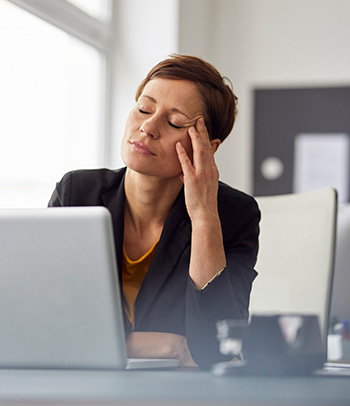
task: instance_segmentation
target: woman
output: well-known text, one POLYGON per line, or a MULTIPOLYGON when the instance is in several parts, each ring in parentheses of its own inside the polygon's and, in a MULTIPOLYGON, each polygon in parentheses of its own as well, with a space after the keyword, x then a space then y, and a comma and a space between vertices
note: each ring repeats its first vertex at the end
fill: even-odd
POLYGON ((69 172, 57 185, 49 204, 55 206, 104 205, 112 212, 120 279, 123 290, 128 356, 133 357, 178 357, 181 366, 199 366, 207 369, 214 362, 222 361, 216 336, 216 321, 223 319, 247 319, 251 285, 256 275, 254 268, 258 247, 258 226, 260 214, 254 199, 220 182, 214 155, 222 141, 229 135, 235 121, 237 100, 235 95, 215 68, 200 58, 182 55, 173 55, 153 68, 141 84, 136 94, 136 104, 127 118, 121 151, 126 168, 115 171, 104 169, 69 172))

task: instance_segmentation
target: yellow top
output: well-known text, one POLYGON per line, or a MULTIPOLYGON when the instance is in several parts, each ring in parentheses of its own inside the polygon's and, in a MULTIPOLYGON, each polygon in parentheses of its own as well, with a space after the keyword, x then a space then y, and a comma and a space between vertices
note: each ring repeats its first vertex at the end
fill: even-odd
POLYGON ((150 250, 137 260, 133 261, 129 259, 123 245, 123 266, 122 273, 123 287, 123 291, 125 299, 124 308, 129 319, 134 328, 134 308, 136 299, 144 279, 148 270, 156 249, 159 240, 157 240, 150 249, 150 250))

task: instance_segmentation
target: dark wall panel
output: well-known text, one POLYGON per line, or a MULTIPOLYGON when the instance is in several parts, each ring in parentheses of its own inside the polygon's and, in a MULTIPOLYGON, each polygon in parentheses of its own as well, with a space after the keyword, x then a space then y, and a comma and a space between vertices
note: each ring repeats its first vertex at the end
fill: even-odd
POLYGON ((254 195, 259 196, 289 193, 293 192, 294 138, 301 133, 316 133, 320 134, 339 133, 350 134, 350 87, 333 87, 335 88, 259 89, 254 91, 254 195), (280 177, 272 180, 263 176, 261 170, 262 163, 269 157, 278 158, 283 164, 283 172, 280 177))

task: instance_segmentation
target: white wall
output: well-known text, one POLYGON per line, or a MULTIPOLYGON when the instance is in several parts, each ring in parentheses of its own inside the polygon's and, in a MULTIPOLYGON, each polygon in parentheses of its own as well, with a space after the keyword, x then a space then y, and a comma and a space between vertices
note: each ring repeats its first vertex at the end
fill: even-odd
MULTIPOLYGON (((280 86, 305 86, 350 85, 350 1, 346 0, 205 0, 206 6, 210 8, 210 22, 208 26, 209 40, 203 36, 205 42, 194 46, 192 38, 187 41, 183 38, 180 44, 180 52, 190 52, 206 45, 205 55, 222 73, 230 78, 239 97, 239 119, 231 136, 217 154, 217 158, 222 180, 251 193, 252 186, 253 89, 257 87, 280 86)), ((189 30, 188 21, 196 20, 196 11, 190 5, 201 1, 185 0, 181 4, 188 11, 182 10, 181 15, 186 15, 186 20, 180 22, 180 32, 189 30)))
POLYGON ((114 62, 115 80, 112 93, 113 101, 113 109, 112 113, 113 119, 112 127, 113 139, 111 155, 111 167, 119 167, 123 165, 120 155, 120 143, 124 130, 124 126, 127 115, 134 104, 136 91, 138 86, 151 68, 157 63, 172 53, 178 52, 178 0, 114 0, 115 7, 114 11, 116 23, 115 39, 115 58, 114 62))
POLYGON ((126 114, 132 104, 136 86, 152 65, 172 52, 189 53, 203 57, 216 66, 222 74, 229 77, 239 98, 239 116, 233 132, 216 154, 222 180, 249 193, 252 188, 253 88, 258 87, 283 86, 305 86, 350 85, 350 53, 349 49, 350 27, 350 1, 346 0, 150 0, 146 2, 139 0, 118 0, 118 11, 119 26, 117 34, 120 39, 116 64, 119 78, 115 85, 116 106, 114 132, 117 136, 113 156, 119 156, 119 138, 122 133, 126 114))

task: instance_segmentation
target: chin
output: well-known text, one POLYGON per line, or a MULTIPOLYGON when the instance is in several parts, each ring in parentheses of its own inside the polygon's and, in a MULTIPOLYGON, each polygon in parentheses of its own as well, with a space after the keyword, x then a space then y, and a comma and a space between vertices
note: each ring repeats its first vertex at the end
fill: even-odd
POLYGON ((134 165, 131 163, 130 165, 126 164, 127 168, 142 175, 156 177, 160 179, 169 179, 179 178, 180 173, 182 172, 178 170, 176 171, 168 171, 170 170, 165 171, 159 168, 153 168, 150 166, 146 165, 142 165, 139 163, 134 165))
POLYGON ((152 162, 147 162, 147 160, 140 159, 140 157, 135 158, 135 157, 122 156, 122 159, 126 167, 133 171, 143 175, 158 177, 163 179, 178 178, 182 172, 181 168, 177 165, 172 168, 171 165, 164 164, 162 165, 158 163, 152 162))

